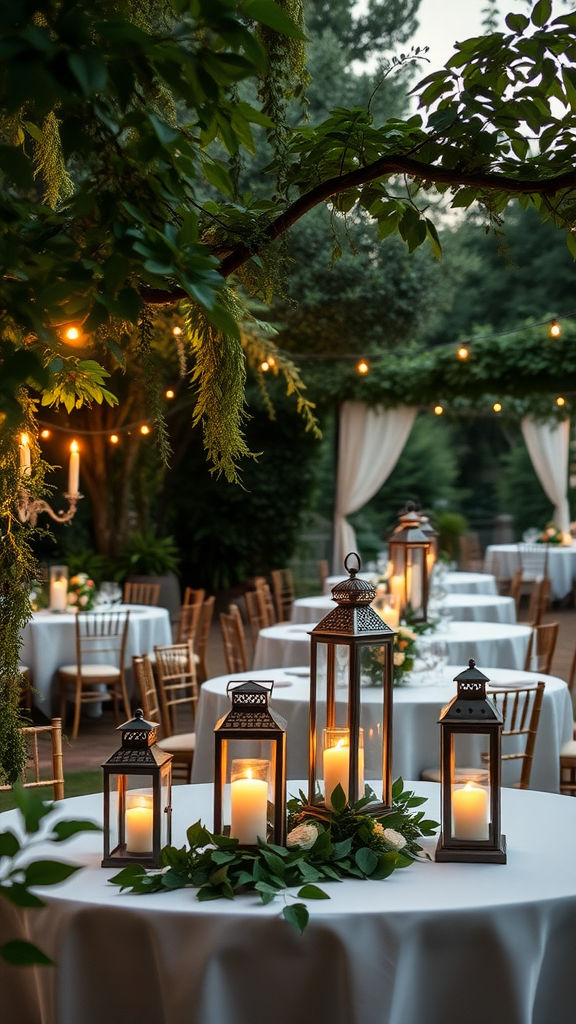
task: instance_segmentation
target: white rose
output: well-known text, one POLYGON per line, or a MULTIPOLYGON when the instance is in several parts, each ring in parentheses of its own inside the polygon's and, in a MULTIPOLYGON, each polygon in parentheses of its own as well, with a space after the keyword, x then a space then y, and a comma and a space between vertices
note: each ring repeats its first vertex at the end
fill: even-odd
POLYGON ((552 536, 556 533, 556 529, 552 526, 547 528, 546 533, 548 536, 552 536))
POLYGON ((383 828, 383 838, 397 850, 401 850, 406 844, 406 839, 397 831, 391 828, 383 828))
POLYGON ((79 603, 83 608, 88 602, 88 595, 83 595, 79 597, 79 603))
POLYGON ((67 596, 67 600, 68 604, 75 604, 77 601, 77 596, 74 592, 69 592, 67 596))
POLYGON ((317 826, 311 823, 305 823, 297 826, 288 834, 286 842, 287 848, 298 847, 302 849, 310 849, 314 844, 319 834, 317 826))
POLYGON ((402 652, 394 652, 394 666, 400 667, 404 663, 405 659, 405 654, 402 652))

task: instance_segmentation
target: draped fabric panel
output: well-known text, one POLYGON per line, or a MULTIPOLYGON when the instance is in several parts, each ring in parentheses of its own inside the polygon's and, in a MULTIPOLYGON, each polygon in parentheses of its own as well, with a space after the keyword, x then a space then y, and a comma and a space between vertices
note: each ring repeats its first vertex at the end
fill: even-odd
POLYGON ((362 403, 348 402, 343 404, 340 412, 334 531, 333 570, 340 573, 346 553, 356 550, 356 536, 346 517, 363 507, 377 492, 392 472, 405 445, 411 430, 417 410, 410 407, 400 407, 389 409, 378 408, 372 409, 362 403))
POLYGON ((523 435, 534 469, 547 496, 554 506, 553 520, 565 534, 570 532, 570 515, 568 499, 568 468, 570 425, 570 420, 555 423, 539 422, 528 416, 522 419, 521 425, 523 435))

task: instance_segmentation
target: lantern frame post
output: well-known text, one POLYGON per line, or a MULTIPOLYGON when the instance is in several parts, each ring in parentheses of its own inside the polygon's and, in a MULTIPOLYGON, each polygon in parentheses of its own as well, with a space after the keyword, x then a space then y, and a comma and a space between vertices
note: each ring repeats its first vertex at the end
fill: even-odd
POLYGON ((338 604, 311 632, 308 806, 330 806, 330 793, 320 797, 317 792, 319 727, 318 720, 318 691, 320 678, 325 673, 319 672, 320 654, 325 648, 326 662, 325 731, 337 728, 336 713, 336 648, 347 648, 347 678, 346 727, 348 731, 347 802, 352 806, 365 793, 359 789, 363 776, 363 757, 361 715, 361 691, 362 657, 366 650, 382 648, 382 674, 383 712, 381 736, 382 752, 382 785, 381 800, 366 807, 365 812, 377 814, 392 805, 392 727, 393 649, 396 632, 388 626, 371 606, 377 593, 371 584, 356 577, 362 564, 357 553, 350 553, 344 563, 350 577, 332 588, 332 597, 338 604), (351 559, 356 559, 356 567, 348 566, 351 559))
MULTIPOLYGON (((232 702, 232 709, 217 722, 214 730, 215 742, 214 783, 214 834, 230 834, 230 825, 223 825, 224 789, 227 782, 230 743, 245 742, 249 743, 266 742, 271 744, 270 772, 273 797, 273 819, 267 822, 268 836, 267 841, 280 846, 285 845, 286 831, 286 720, 269 707, 269 701, 274 687, 273 681, 260 681, 246 680, 228 682, 227 693, 232 702)), ((249 847, 257 844, 241 843, 240 845, 249 847)), ((253 759, 247 753, 246 760, 253 759)))
MULTIPOLYGON (((468 668, 456 677, 458 692, 451 702, 442 710, 439 720, 441 735, 441 831, 434 858, 439 862, 506 863, 506 837, 501 834, 501 736, 503 724, 502 716, 495 704, 486 697, 485 687, 489 679, 475 667, 475 662, 471 658, 468 668), (487 838, 460 838, 454 835, 453 815, 455 790, 466 774, 473 775, 476 769, 461 770, 461 779, 457 778, 455 760, 454 743, 456 736, 487 736, 489 745, 488 760, 482 771, 488 774, 489 788, 487 838)), ((466 785, 474 785, 472 780, 466 785)))
POLYGON ((160 853, 163 846, 171 843, 172 808, 171 803, 172 768, 172 755, 161 750, 156 744, 157 723, 145 721, 142 710, 138 708, 133 719, 117 727, 122 735, 122 746, 102 766, 104 777, 104 845, 102 867, 119 867, 134 863, 150 868, 160 867, 160 853), (140 778, 150 780, 152 806, 151 849, 140 852, 130 852, 127 847, 127 827, 126 816, 129 792, 128 778, 140 778), (117 808, 112 807, 110 784, 113 777, 118 777, 117 808), (117 844, 111 848, 111 837, 114 829, 111 817, 113 813, 117 816, 117 844), (162 842, 163 814, 165 814, 166 841, 162 842))
POLYGON ((400 601, 400 614, 411 606, 413 621, 427 622, 429 586, 428 556, 431 549, 431 539, 420 529, 420 518, 416 512, 413 503, 409 502, 400 516, 399 522, 388 538, 389 554, 393 567, 392 578, 389 585, 400 601), (420 574, 421 600, 416 608, 411 602, 416 567, 420 574), (402 581, 399 588, 394 586, 393 580, 402 581))

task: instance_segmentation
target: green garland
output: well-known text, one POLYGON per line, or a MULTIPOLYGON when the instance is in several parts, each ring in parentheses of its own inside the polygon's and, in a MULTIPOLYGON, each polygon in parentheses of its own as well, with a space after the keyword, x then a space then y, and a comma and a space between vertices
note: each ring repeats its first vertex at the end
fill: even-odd
POLYGON ((310 807, 303 792, 288 802, 288 837, 286 848, 260 841, 257 847, 241 848, 237 839, 210 833, 199 820, 186 831, 189 849, 167 846, 161 851, 161 871, 151 872, 136 864, 127 866, 109 880, 123 891, 140 894, 195 887, 200 901, 222 898, 234 899, 237 894, 259 892, 263 904, 269 903, 282 893, 286 902, 281 914, 302 932, 308 923, 309 913, 304 903, 287 902, 292 899, 327 899, 331 897, 315 883, 341 880, 347 877, 377 880, 385 879, 398 868, 408 867, 421 851, 419 837, 433 835, 439 823, 424 818, 424 812, 415 810, 427 800, 406 789, 400 777, 393 786, 393 806, 375 817, 365 811, 367 806, 376 797, 367 785, 365 796, 352 806, 347 805, 342 787, 338 784, 331 797, 333 811, 322 806, 310 807), (297 888, 296 897, 288 891, 297 888))

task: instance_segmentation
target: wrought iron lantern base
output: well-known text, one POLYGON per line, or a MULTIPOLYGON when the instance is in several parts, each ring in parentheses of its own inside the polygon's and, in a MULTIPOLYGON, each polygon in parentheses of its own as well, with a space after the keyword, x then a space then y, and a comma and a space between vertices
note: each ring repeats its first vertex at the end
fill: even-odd
POLYGON ((506 845, 506 836, 501 834, 499 847, 488 849, 472 848, 468 846, 460 849, 452 847, 443 847, 443 835, 441 834, 436 848, 435 857, 436 862, 484 863, 506 864, 507 860, 506 845))

